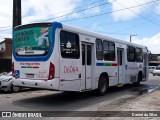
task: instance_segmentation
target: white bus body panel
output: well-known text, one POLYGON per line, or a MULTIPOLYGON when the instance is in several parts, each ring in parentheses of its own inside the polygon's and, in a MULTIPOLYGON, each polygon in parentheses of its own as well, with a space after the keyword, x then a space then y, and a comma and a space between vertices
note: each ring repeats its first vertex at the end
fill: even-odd
MULTIPOLYGON (((136 47, 142 48, 142 46, 131 43, 124 41, 122 41, 91 32, 90 32, 72 27, 65 25, 63 25, 62 29, 56 29, 56 31, 55 40, 53 52, 51 56, 47 61, 37 62, 30 62, 20 61, 22 62, 15 61, 14 57, 12 57, 15 65, 16 70, 20 70, 20 78, 14 80, 14 85, 18 86, 31 87, 49 89, 53 90, 70 91, 78 91, 93 90, 98 88, 98 84, 100 75, 103 73, 107 73, 109 78, 109 86, 114 86, 120 84, 124 84, 136 82, 138 74, 141 71, 145 71, 146 77, 148 74, 147 70, 148 64, 147 60, 146 62, 145 60, 145 65, 141 62, 142 63, 132 62, 127 62, 127 45, 132 45, 136 47), (70 32, 76 33, 79 35, 80 43, 79 42, 80 48, 80 57, 77 59, 70 59, 62 58, 61 54, 60 43, 60 32, 63 29, 70 32), (96 60, 96 47, 95 42, 98 37, 98 39, 107 40, 115 43, 115 53, 116 59, 113 61, 96 60), (91 44, 91 52, 92 56, 91 65, 87 65, 83 66, 82 63, 82 44, 86 46, 91 44), (47 75, 49 75, 49 68, 51 62, 55 67, 55 78, 51 80, 47 80, 47 75), (32 64, 35 63, 38 65, 38 68, 31 69, 27 68, 21 68, 22 64, 32 64), (119 65, 118 56, 119 55, 121 55, 122 65, 119 65)), ((147 55, 147 51, 145 51, 146 53, 146 58, 148 57, 147 55)), ((147 76, 144 80, 148 80, 147 76)), ((87 53, 85 53, 86 58, 87 57, 87 53)), ((87 51, 87 46, 86 49, 87 51)))
POLYGON ((80 59, 76 59, 72 60, 70 59, 66 59, 60 58, 60 88, 58 89, 62 90, 66 90, 70 91, 68 90, 75 91, 80 91, 80 84, 81 78, 79 78, 79 74, 81 74, 81 70, 80 59))

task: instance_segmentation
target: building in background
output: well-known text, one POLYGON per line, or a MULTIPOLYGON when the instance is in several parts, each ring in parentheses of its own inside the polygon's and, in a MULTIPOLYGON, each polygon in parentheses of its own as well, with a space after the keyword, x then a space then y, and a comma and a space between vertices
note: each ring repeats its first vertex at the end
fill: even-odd
POLYGON ((160 65, 160 54, 151 54, 150 57, 149 66, 156 66, 160 65))
POLYGON ((12 57, 12 39, 10 38, 5 38, 4 41, 0 42, 0 73, 3 72, 7 72, 11 71, 12 57))

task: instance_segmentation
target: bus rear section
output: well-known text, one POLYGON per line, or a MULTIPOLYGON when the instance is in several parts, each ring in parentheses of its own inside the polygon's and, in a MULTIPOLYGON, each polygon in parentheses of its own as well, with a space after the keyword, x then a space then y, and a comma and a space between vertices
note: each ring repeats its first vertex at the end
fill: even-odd
POLYGON ((57 39, 57 37, 55 34, 57 30, 57 28, 61 28, 61 24, 55 23, 38 23, 36 24, 31 24, 27 25, 19 26, 14 29, 13 38, 13 46, 12 53, 13 51, 12 58, 12 70, 13 74, 16 79, 15 79, 13 84, 16 86, 29 87, 58 90, 59 88, 59 59, 58 48, 58 44, 55 39, 57 39))

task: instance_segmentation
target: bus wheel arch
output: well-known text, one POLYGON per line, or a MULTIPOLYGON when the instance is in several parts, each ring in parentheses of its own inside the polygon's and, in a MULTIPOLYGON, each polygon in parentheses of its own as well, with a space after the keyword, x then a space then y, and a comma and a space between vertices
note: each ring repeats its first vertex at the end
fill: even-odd
POLYGON ((109 78, 107 73, 102 73, 99 78, 97 91, 98 95, 102 96, 103 94, 104 96, 107 91, 109 86, 109 78))

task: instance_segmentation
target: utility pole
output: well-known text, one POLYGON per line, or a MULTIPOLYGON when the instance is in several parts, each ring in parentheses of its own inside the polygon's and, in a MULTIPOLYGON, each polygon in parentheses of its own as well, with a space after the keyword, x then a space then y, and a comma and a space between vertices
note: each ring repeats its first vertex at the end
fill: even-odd
POLYGON ((133 34, 135 35, 130 35, 130 42, 132 42, 132 38, 133 36, 137 36, 137 34, 133 34))
POLYGON ((21 0, 13 0, 13 28, 18 25, 21 25, 21 0))

